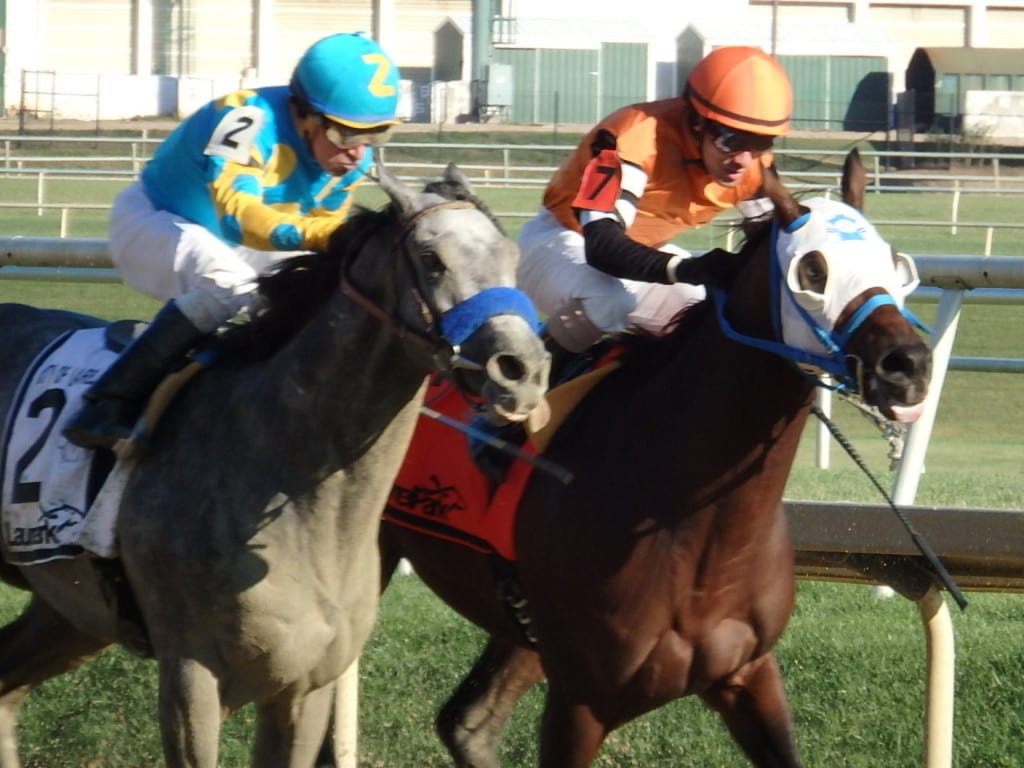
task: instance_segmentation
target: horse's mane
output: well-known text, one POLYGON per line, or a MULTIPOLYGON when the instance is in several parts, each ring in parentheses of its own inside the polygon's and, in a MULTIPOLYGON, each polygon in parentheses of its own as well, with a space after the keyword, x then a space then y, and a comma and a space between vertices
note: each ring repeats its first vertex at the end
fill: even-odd
POLYGON ((322 309, 339 287, 342 266, 357 252, 371 235, 397 219, 397 211, 390 205, 378 210, 357 206, 352 215, 331 235, 326 251, 301 254, 284 260, 272 270, 258 278, 257 287, 259 294, 256 311, 247 321, 231 324, 210 343, 218 355, 253 361, 269 357, 322 309))
MULTIPOLYGON (((399 213, 393 204, 379 209, 370 209, 359 206, 331 236, 326 252, 313 252, 286 259, 271 271, 258 279, 259 298, 257 312, 246 322, 232 324, 209 343, 218 356, 253 361, 267 358, 279 349, 325 305, 339 285, 342 267, 363 245, 372 234, 397 221, 399 213)), ((426 183, 423 192, 435 194, 447 200, 466 200, 485 214, 502 235, 506 234, 500 222, 486 204, 465 184, 452 177, 426 183)))

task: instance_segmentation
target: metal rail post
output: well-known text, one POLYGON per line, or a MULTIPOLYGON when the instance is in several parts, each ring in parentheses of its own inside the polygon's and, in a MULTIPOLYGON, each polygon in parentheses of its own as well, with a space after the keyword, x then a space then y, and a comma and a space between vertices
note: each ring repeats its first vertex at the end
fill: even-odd
MULTIPOLYGON (((924 768, 952 768, 953 722, 955 700, 955 656, 953 630, 948 608, 940 592, 933 587, 917 603, 924 624, 927 652, 924 758, 924 768)), ((893 500, 898 505, 908 505, 914 502, 951 355, 958 325, 963 298, 963 290, 948 289, 943 291, 938 306, 933 334, 933 369, 928 399, 921 416, 910 428, 894 487, 893 500)))

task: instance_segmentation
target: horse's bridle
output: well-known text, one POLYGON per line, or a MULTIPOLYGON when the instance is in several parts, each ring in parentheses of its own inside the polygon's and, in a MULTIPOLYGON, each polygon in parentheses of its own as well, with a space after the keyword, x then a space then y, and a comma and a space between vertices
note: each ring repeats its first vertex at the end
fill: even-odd
POLYGON ((460 355, 460 346, 491 317, 503 314, 519 315, 536 331, 539 325, 533 303, 518 289, 500 286, 487 288, 443 312, 427 299, 425 293, 419 285, 419 272, 413 262, 413 253, 406 243, 416 224, 426 216, 441 210, 477 208, 472 202, 464 200, 449 200, 424 208, 405 219, 395 239, 395 246, 400 248, 416 287, 413 291, 423 322, 423 329, 408 326, 395 316, 387 312, 353 284, 348 274, 349 261, 343 267, 341 277, 341 290, 403 342, 411 342, 426 352, 435 370, 448 373, 456 369, 482 370, 481 364, 460 355))
POLYGON ((819 326, 804 308, 798 303, 782 277, 776 253, 779 223, 772 222, 770 233, 770 252, 771 313, 775 339, 764 339, 748 336, 735 330, 725 316, 726 293, 715 287, 711 292, 720 327, 725 335, 734 341, 772 353, 794 363, 800 371, 813 377, 817 385, 830 389, 840 389, 861 393, 860 370, 853 376, 848 371, 846 347, 854 333, 875 310, 884 305, 893 305, 916 327, 927 331, 926 327, 906 306, 900 306, 889 293, 871 295, 846 321, 842 327, 829 331, 819 326), (822 355, 799 349, 782 341, 780 304, 783 299, 789 300, 826 350, 826 354, 822 355), (823 373, 829 375, 835 383, 830 383, 822 378, 823 373))

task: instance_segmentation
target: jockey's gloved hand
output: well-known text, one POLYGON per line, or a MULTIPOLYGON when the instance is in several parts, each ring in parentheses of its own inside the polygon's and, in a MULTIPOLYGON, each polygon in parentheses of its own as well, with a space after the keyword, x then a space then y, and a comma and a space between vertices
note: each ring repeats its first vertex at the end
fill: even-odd
POLYGON ((676 264, 675 271, 675 281, 695 285, 705 285, 709 287, 727 287, 738 272, 744 262, 745 257, 738 253, 719 248, 715 248, 696 258, 683 259, 676 264))

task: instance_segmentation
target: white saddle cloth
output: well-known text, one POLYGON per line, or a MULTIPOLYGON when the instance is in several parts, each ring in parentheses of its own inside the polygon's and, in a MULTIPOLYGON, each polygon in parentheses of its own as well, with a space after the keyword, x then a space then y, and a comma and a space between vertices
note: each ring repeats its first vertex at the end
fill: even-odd
POLYGON ((76 557, 88 552, 104 557, 117 556, 115 525, 119 499, 131 470, 132 461, 117 460, 113 471, 104 480, 98 453, 69 443, 61 434, 66 420, 80 408, 83 393, 118 356, 106 346, 104 327, 66 333, 52 342, 26 372, 6 419, 0 463, 0 517, 5 559, 16 564, 29 564, 76 557))

